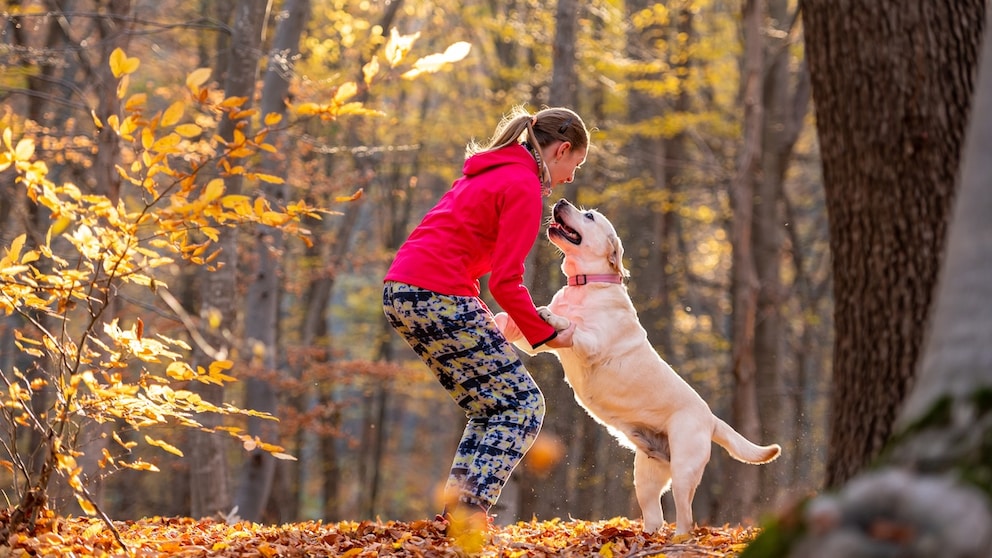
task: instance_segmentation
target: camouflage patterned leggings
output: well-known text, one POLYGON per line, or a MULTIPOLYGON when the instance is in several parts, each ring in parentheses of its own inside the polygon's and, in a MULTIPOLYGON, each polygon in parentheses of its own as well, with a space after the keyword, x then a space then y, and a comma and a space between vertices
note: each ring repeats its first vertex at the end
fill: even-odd
POLYGON ((545 400, 539 388, 513 349, 496 326, 489 311, 478 298, 443 295, 401 283, 386 282, 383 294, 383 308, 387 319, 424 361, 453 399, 466 413, 468 420, 452 464, 445 491, 446 497, 481 506, 487 510, 496 502, 511 473, 538 435, 545 413, 545 400))

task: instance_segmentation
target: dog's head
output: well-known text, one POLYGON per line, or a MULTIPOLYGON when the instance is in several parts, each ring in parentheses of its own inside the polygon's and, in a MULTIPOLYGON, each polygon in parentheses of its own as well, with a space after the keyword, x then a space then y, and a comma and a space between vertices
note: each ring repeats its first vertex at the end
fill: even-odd
POLYGON ((617 273, 625 278, 630 275, 623 265, 623 246, 611 222, 596 210, 579 210, 564 198, 555 203, 547 232, 548 238, 564 255, 562 270, 568 276, 587 274, 606 274, 617 273))

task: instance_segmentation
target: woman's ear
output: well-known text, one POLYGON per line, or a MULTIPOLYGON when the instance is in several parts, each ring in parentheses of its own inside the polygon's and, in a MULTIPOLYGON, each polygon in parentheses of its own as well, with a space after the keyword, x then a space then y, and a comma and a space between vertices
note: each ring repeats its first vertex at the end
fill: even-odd
POLYGON ((555 158, 560 159, 566 156, 570 151, 572 146, 571 142, 567 141, 563 141, 555 150, 555 158))

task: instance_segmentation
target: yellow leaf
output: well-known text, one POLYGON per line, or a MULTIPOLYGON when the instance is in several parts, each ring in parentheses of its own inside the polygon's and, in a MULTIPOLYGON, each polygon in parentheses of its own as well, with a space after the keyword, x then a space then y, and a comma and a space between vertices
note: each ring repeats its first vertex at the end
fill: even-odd
POLYGON ((384 48, 384 52, 387 63, 393 68, 400 63, 411 49, 413 44, 420 36, 419 32, 409 35, 401 36, 396 28, 392 28, 390 38, 384 48))
POLYGON ((236 208, 243 210, 245 206, 250 206, 251 199, 247 196, 243 195, 235 195, 233 194, 224 196, 221 200, 221 202, 224 207, 229 209, 236 208))
POLYGON ((272 126, 281 122, 283 116, 279 113, 273 112, 267 114, 264 119, 265 126, 272 126))
POLYGON ((266 211, 260 216, 260 220, 264 225, 271 226, 279 226, 283 225, 291 220, 292 216, 282 213, 271 211, 266 211))
POLYGON ((116 93, 117 99, 123 99, 125 96, 129 87, 129 75, 125 75, 121 77, 117 87, 116 93))
POLYGON ((216 371, 224 370, 228 370, 232 368, 234 364, 232 360, 219 360, 212 362, 209 366, 210 373, 214 373, 216 371))
POLYGON ((8 256, 3 260, 8 260, 12 263, 17 263, 20 257, 20 253, 26 240, 26 234, 21 234, 13 240, 8 250, 8 256))
POLYGON ((165 127, 173 126, 180 121, 184 113, 185 107, 185 103, 181 101, 176 101, 170 105, 163 114, 160 124, 165 127))
POLYGON ((374 77, 378 74, 379 70, 379 65, 378 56, 374 56, 363 68, 363 77, 366 84, 370 84, 374 77))
POLYGON ((127 99, 125 103, 125 110, 129 112, 133 112, 138 110, 142 108, 146 103, 147 99, 147 95, 144 93, 136 93, 127 99))
POLYGON ((219 104, 220 107, 225 108, 230 108, 239 107, 247 101, 247 97, 232 96, 225 99, 219 104))
POLYGON ((153 446, 158 447, 168 452, 183 458, 184 455, 181 450, 162 440, 157 440, 145 435, 145 440, 148 444, 153 446))
POLYGON ((246 110, 242 110, 230 115, 230 120, 237 120, 247 118, 253 116, 257 113, 257 109, 248 109, 246 110))
POLYGON ((225 190, 225 186, 223 180, 218 178, 215 178, 208 183, 205 188, 202 197, 203 201, 209 202, 213 201, 221 197, 225 190))
POLYGON ((471 48, 471 44, 466 42, 457 42, 448 47, 444 53, 433 54, 419 59, 414 63, 414 68, 402 75, 406 79, 410 79, 421 73, 433 73, 439 71, 447 64, 459 61, 465 58, 468 54, 471 48))
POLYGON ((117 78, 135 72, 141 61, 136 58, 129 58, 122 49, 118 47, 111 53, 109 62, 113 75, 117 78))
POLYGON ((188 364, 181 362, 172 362, 167 366, 166 374, 171 378, 182 381, 191 379, 196 375, 188 364))
POLYGON ((192 91, 197 90, 203 86, 211 75, 212 71, 210 68, 203 67, 205 68, 200 68, 188 74, 186 80, 186 87, 192 91))
POLYGON ((297 461, 297 458, 289 454, 284 453, 280 452, 274 452, 270 454, 275 458, 282 460, 286 460, 297 461))
POLYGON ((129 468, 133 470, 142 471, 159 472, 160 470, 157 466, 143 461, 139 459, 139 460, 130 463, 119 460, 117 462, 118 466, 129 468))
POLYGON ((254 200, 254 209, 255 215, 261 217, 268 209, 268 205, 264 198, 259 197, 254 200))
POLYGON ((199 125, 188 123, 190 124, 182 124, 175 127, 175 132, 181 136, 186 138, 190 138, 198 136, 202 133, 202 129, 199 125))
POLYGON ((282 184, 285 182, 284 179, 278 176, 260 173, 255 173, 253 176, 265 182, 269 183, 278 184, 282 184))
MULTIPOLYGON (((120 125, 119 133, 121 136, 126 138, 138 129, 138 120, 128 115, 120 125)), ((114 114, 111 118, 114 118, 114 114)))
POLYGON ((117 443, 125 449, 129 450, 137 445, 137 442, 130 441, 125 443, 120 437, 117 432, 113 432, 112 437, 117 443))
POLYGON ((471 44, 467 42, 462 41, 451 44, 442 55, 447 59, 448 62, 455 62, 464 59, 469 53, 471 49, 471 44))
POLYGON ((159 139, 158 139, 152 147, 152 151, 161 153, 164 152, 172 152, 175 147, 181 142, 181 137, 177 134, 171 133, 159 139))
POLYGON ((354 193, 350 196, 339 196, 335 197, 335 202, 346 202, 355 201, 359 199, 363 196, 363 188, 360 188, 354 193))
POLYGON ((96 115, 95 111, 91 110, 91 116, 93 120, 95 127, 99 130, 103 129, 103 124, 100 120, 98 116, 96 115))
POLYGON ((333 100, 336 104, 341 104, 357 94, 357 85, 353 82, 346 82, 340 86, 335 93, 333 100))
POLYGON ((88 515, 92 516, 97 514, 97 510, 90 501, 80 494, 76 494, 77 501, 81 509, 88 515))
POLYGON ((40 255, 38 251, 34 250, 29 250, 31 251, 26 252, 22 258, 21 261, 22 264, 26 264, 31 263, 40 259, 40 255))
POLYGON ((143 128, 141 134, 141 143, 143 149, 148 150, 152 147, 155 141, 154 136, 152 130, 148 128, 143 128))
POLYGON ((318 103, 308 102, 297 106, 296 109, 297 114, 304 116, 317 114, 321 111, 321 107, 318 103))
POLYGON ((83 531, 80 537, 81 540, 86 541, 96 536, 102 532, 106 528, 105 524, 101 521, 95 521, 83 531))
POLYGON ((33 156, 35 149, 35 144, 33 140, 29 138, 25 138, 18 141, 14 151, 15 160, 20 161, 28 161, 33 156))

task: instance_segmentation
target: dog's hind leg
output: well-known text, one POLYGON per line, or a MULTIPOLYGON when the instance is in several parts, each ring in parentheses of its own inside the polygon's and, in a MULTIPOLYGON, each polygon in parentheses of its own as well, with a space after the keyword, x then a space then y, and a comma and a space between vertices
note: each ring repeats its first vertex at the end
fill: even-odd
POLYGON ((672 460, 671 464, 673 497, 675 502, 676 512, 676 535, 688 533, 694 526, 692 510, 692 503, 696 489, 700 483, 705 467, 710 458, 712 443, 708 436, 700 436, 697 430, 682 428, 672 424, 669 434, 669 439, 672 450, 672 460))
POLYGON ((655 532, 665 525, 661 501, 662 494, 668 490, 671 482, 671 469, 668 461, 651 457, 638 448, 635 452, 634 465, 634 482, 636 495, 642 514, 645 532, 655 532))

